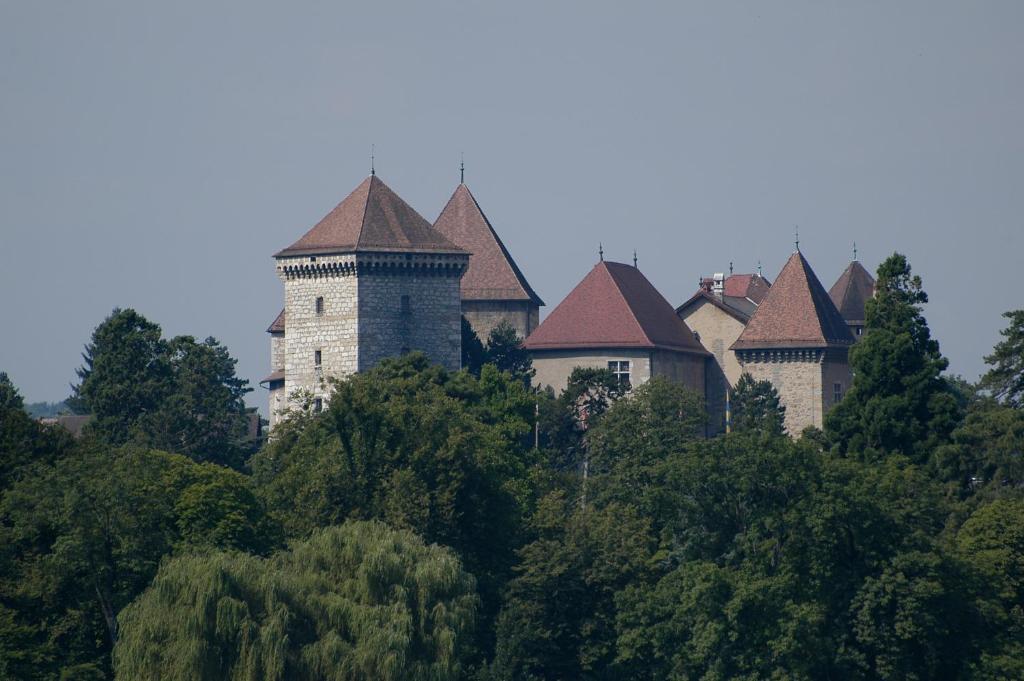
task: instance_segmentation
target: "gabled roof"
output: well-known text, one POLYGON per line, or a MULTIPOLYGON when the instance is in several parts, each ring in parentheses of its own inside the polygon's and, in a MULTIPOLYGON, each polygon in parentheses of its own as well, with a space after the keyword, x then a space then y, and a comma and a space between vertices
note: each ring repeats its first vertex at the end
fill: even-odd
POLYGON ((433 229, 429 223, 376 176, 371 175, 301 238, 290 246, 275 254, 275 257, 361 251, 376 251, 464 253, 461 249, 433 229))
POLYGON ((772 286, 732 348, 738 350, 756 348, 813 348, 853 344, 853 339, 847 326, 803 255, 798 250, 790 257, 772 286))
POLYGON ((461 292, 463 300, 529 300, 540 306, 545 304, 530 286, 465 183, 460 183, 434 224, 434 229, 455 244, 471 253, 469 265, 461 281, 461 292))
POLYGON ((269 333, 281 333, 285 332, 285 311, 283 308, 266 331, 269 333))
POLYGON ((724 295, 739 298, 747 298, 759 305, 771 287, 771 282, 759 274, 731 274, 724 280, 724 295))
POLYGON ((672 307, 637 268, 625 264, 603 261, 598 263, 525 341, 524 346, 530 350, 604 348, 657 348, 707 354, 688 327, 675 313, 672 307))
POLYGON ((844 319, 849 323, 856 323, 863 324, 865 319, 865 304, 874 294, 875 280, 862 265, 859 261, 855 260, 850 263, 830 290, 829 294, 834 304, 844 319))
POLYGON ((676 308, 676 314, 682 318, 686 317, 692 309, 696 307, 698 303, 705 302, 712 305, 733 317, 744 324, 748 322, 752 313, 756 306, 747 299, 728 296, 719 297, 701 288, 688 300, 676 308))

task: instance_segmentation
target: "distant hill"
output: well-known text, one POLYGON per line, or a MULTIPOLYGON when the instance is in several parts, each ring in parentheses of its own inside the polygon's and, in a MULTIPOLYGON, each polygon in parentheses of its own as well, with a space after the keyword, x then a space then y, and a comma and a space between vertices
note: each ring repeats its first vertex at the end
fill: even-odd
POLYGON ((64 400, 56 403, 46 402, 39 402, 26 404, 25 409, 29 414, 35 418, 44 418, 55 417, 61 414, 71 413, 64 400))

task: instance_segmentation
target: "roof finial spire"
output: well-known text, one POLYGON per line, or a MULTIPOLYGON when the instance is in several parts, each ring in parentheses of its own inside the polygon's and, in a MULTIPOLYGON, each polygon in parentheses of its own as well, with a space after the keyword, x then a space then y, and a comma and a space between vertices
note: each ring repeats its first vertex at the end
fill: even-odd
POLYGON ((638 262, 637 253, 636 249, 634 249, 633 258, 634 268, 638 268, 638 262))
POLYGON ((858 251, 857 246, 855 240, 853 243, 853 260, 856 261, 858 260, 858 251))
POLYGON ((603 254, 604 256, 603 246, 602 242, 599 242, 599 258, 602 263, 603 261, 603 254))
POLYGON ((795 243, 796 251, 798 252, 800 251, 799 242, 799 226, 795 224, 795 243))
POLYGON ((733 261, 730 261, 729 266, 729 275, 732 276, 734 267, 733 266, 733 261))
POLYGON ((464 184, 464 153, 460 151, 460 184, 464 184))
POLYGON ((762 275, 762 269, 761 262, 759 259, 758 262, 757 266, 758 272, 758 276, 761 277, 762 275))
POLYGON ((371 143, 371 176, 375 176, 375 145, 371 143))

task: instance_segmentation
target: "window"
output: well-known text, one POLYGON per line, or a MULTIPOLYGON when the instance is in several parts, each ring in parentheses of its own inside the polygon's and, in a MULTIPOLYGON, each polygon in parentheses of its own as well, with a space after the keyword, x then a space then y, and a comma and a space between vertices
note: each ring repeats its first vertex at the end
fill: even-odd
POLYGON ((856 334, 857 336, 861 336, 863 332, 863 327, 861 326, 857 326, 856 329, 856 334))
POLYGON ((608 369, 613 373, 620 384, 629 386, 630 382, 630 361, 608 361, 608 369))
POLYGON ((834 383, 834 388, 833 403, 837 403, 841 401, 842 397, 842 389, 843 387, 841 383, 834 383))
POLYGON ((323 402, 322 398, 314 398, 314 412, 318 413, 323 410, 323 402))
POLYGON ((411 315, 411 303, 409 295, 402 295, 400 301, 400 310, 402 315, 405 316, 411 315))
POLYGON ((314 353, 314 365, 318 368, 322 366, 322 351, 317 349, 314 353))
POLYGON ((324 314, 324 299, 322 296, 316 298, 315 303, 315 311, 317 316, 320 316, 324 314))

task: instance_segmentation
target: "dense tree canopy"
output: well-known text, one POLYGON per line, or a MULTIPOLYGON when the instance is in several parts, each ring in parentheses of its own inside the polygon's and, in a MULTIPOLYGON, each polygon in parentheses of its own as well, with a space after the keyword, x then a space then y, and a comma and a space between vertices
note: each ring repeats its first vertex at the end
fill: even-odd
POLYGON ((981 386, 990 391, 994 397, 1012 407, 1019 408, 1024 407, 1024 310, 1015 310, 1004 313, 1004 317, 1010 321, 1009 326, 1000 332, 1004 339, 996 345, 991 355, 985 357, 985 362, 992 367, 982 379, 981 386))
POLYGON ((0 678, 54 681, 115 678, 128 679, 474 679, 478 681, 624 679, 1024 679, 1024 413, 1017 388, 1020 321, 1015 311, 980 386, 941 374, 946 365, 920 311, 926 297, 903 256, 895 255, 880 266, 878 296, 868 303, 867 333, 851 351, 855 383, 821 429, 786 437, 781 402, 770 384, 743 377, 732 396, 732 432, 709 437, 701 396, 663 379, 629 387, 606 369, 577 368, 560 394, 532 389, 518 339, 504 329, 467 371, 447 372, 415 352, 335 383, 326 411, 296 407, 249 462, 238 440, 246 385, 234 375, 234 359, 215 340, 163 339, 159 328, 132 311, 116 311, 94 333, 73 402, 97 415, 92 432, 80 441, 30 418, 15 387, 0 373, 0 678))
POLYGON ((238 553, 187 554, 163 564, 151 587, 119 615, 123 635, 114 650, 116 678, 126 681, 221 681, 300 681, 376 679, 383 681, 455 681, 463 670, 478 607, 473 580, 450 550, 425 543, 410 531, 394 530, 375 522, 353 522, 319 531, 268 560, 238 553))
POLYGON ((131 309, 117 309, 96 328, 83 356, 86 364, 77 371, 81 382, 74 386, 69 403, 81 413, 91 413, 95 418, 87 428, 112 446, 132 442, 187 455, 198 461, 210 461, 240 469, 249 453, 246 442, 247 418, 243 396, 250 391, 248 382, 235 376, 235 361, 213 337, 199 343, 192 336, 181 336, 168 340, 162 339, 160 327, 131 309))

